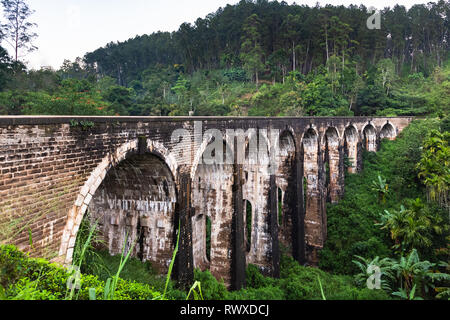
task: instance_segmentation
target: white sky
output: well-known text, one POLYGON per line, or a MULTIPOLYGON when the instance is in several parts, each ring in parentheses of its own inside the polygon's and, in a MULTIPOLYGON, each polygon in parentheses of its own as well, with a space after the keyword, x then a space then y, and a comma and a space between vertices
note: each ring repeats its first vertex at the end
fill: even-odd
MULTIPOLYGON (((208 14, 214 12, 220 7, 224 7, 228 4, 236 4, 240 0, 105 0, 28 0, 29 7, 36 11, 31 17, 30 21, 39 24, 35 31, 39 36, 34 43, 39 49, 23 58, 27 63, 28 67, 38 69, 42 66, 50 66, 56 69, 60 67, 64 59, 73 60, 77 57, 103 46, 112 41, 124 41, 137 35, 148 34, 159 31, 175 31, 184 22, 193 23, 198 17, 203 18, 208 14)), ((299 0, 295 1, 285 0, 290 4, 295 3, 313 6, 318 2, 323 6, 328 3, 334 5, 364 4, 367 8, 371 6, 381 9, 388 6, 393 7, 396 2, 409 8, 414 4, 430 2, 422 0, 325 0, 321 1, 311 0, 299 0)), ((5 42, 1 44, 9 50, 8 46, 5 42)), ((6 21, 1 15, 0 22, 6 21)))

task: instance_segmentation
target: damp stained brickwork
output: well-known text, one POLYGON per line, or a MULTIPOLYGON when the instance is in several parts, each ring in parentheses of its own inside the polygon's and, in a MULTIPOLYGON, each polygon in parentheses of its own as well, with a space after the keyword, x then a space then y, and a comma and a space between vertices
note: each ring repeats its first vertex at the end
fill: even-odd
POLYGON ((314 265, 318 262, 318 253, 326 240, 326 201, 339 201, 344 191, 344 155, 351 161, 350 172, 358 172, 362 167, 362 148, 377 152, 381 139, 395 139, 413 118, 371 118, 365 117, 307 118, 120 117, 7 117, 0 118, 0 242, 13 244, 34 256, 51 258, 56 262, 67 265, 71 264, 78 229, 87 211, 101 220, 100 228, 110 252, 116 255, 122 248, 127 233, 130 237, 126 245, 136 242, 133 254, 143 260, 149 260, 163 272, 170 262, 179 231, 179 249, 175 263, 175 273, 180 282, 189 285, 195 268, 210 269, 216 277, 238 289, 245 280, 245 264, 256 264, 267 274, 276 274, 280 246, 287 247, 298 261, 314 265), (247 159, 240 165, 204 165, 200 160, 208 145, 207 131, 216 130, 224 135, 224 144, 237 151, 227 130, 238 130, 248 133, 256 129, 255 139, 246 134, 242 153, 255 147, 249 141, 256 139, 259 151, 263 150, 259 160, 272 157, 277 143, 270 138, 272 133, 279 132, 280 152, 275 155, 276 169, 264 162, 247 159), (246 201, 251 203, 251 244, 247 253, 246 246, 246 201), (211 257, 206 258, 206 216, 211 220, 211 257), (93 122, 92 128, 75 127, 72 120, 93 122), (184 134, 173 137, 173 133, 182 128, 184 134))
POLYGON ((293 210, 296 196, 295 187, 295 172, 296 174, 295 164, 296 150, 294 138, 291 132, 285 131, 280 134, 279 144, 278 165, 276 176, 277 196, 277 207, 279 230, 279 238, 280 244, 291 252, 293 251, 292 244, 293 235, 292 232, 295 211, 293 210))
POLYGON ((151 261, 161 273, 167 273, 173 250, 173 235, 175 231, 175 215, 176 195, 175 182, 170 171, 162 160, 151 154, 145 154, 131 156, 109 171, 104 180, 93 196, 88 208, 91 221, 98 221, 98 227, 106 248, 112 255, 118 255, 132 247, 132 256, 144 261, 151 261))

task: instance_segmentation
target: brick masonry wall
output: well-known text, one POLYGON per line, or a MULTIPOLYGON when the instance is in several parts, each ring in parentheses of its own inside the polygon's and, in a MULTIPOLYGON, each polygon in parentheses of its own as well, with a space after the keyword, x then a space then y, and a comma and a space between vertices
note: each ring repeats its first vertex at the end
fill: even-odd
MULTIPOLYGON (((229 260, 241 258, 258 264, 269 271, 276 265, 272 260, 277 259, 278 237, 283 242, 289 241, 289 223, 295 231, 303 214, 293 197, 303 191, 297 190, 290 195, 286 187, 289 180, 294 187, 303 185, 286 168, 286 164, 303 162, 304 172, 298 173, 317 183, 314 192, 306 190, 306 217, 319 224, 318 229, 305 225, 305 243, 320 248, 326 238, 326 215, 324 203, 329 189, 334 201, 343 191, 342 166, 343 152, 360 158, 360 145, 375 151, 382 137, 393 139, 411 122, 413 118, 220 118, 84 117, 0 117, 0 242, 12 243, 35 256, 47 257, 61 263, 70 264, 78 228, 98 189, 108 190, 109 186, 102 183, 112 168, 133 155, 152 153, 162 160, 173 178, 176 201, 173 228, 180 220, 182 226, 178 273, 182 279, 185 273, 192 273, 194 248, 204 254, 203 241, 193 240, 192 233, 192 215, 207 214, 201 203, 205 201, 215 205, 213 228, 215 253, 219 258, 213 263, 216 276, 230 282, 234 273, 239 272, 229 260), (238 215, 244 215, 243 206, 217 192, 208 192, 207 199, 199 200, 196 192, 202 187, 191 189, 192 182, 198 173, 205 172, 204 168, 199 171, 197 165, 206 144, 203 135, 207 130, 216 129, 225 134, 227 129, 241 129, 245 131, 251 128, 265 129, 267 133, 287 130, 292 133, 295 151, 291 150, 286 156, 277 158, 281 169, 270 179, 271 173, 264 168, 245 164, 239 174, 247 176, 240 177, 244 186, 231 188, 237 170, 215 170, 221 180, 230 182, 221 185, 222 191, 242 190, 242 199, 251 200, 254 212, 252 232, 256 246, 248 254, 233 247, 233 229, 225 227, 238 215), (283 210, 286 223, 280 226, 273 224, 273 217, 278 215, 277 196, 269 197, 271 180, 283 191, 283 210), (317 149, 305 150, 303 136, 312 127, 317 135, 317 149), (325 186, 325 163, 327 159, 332 165, 332 186, 325 186), (336 141, 324 136, 329 128, 334 128, 337 133, 340 152, 335 152, 336 141), (185 130, 183 135, 172 140, 172 133, 178 129, 185 130), (357 136, 348 137, 344 131, 353 126, 357 136), (90 121, 94 126, 83 126, 80 121, 90 121), (328 140, 328 149, 325 153, 324 142, 328 140), (294 153, 299 159, 288 158, 294 153), (272 237, 276 233, 277 241, 272 237)), ((296 252, 300 261, 303 254, 310 260, 315 260, 314 253, 296 252)), ((166 254, 161 255, 168 263, 170 249, 166 248, 166 254)), ((268 150, 274 149, 269 140, 268 150)), ((173 248, 174 241, 166 241, 173 248)), ((355 170, 361 165, 356 161, 355 170)), ((170 231, 164 237, 172 237, 170 231)), ((194 227, 202 229, 201 224, 194 227)))

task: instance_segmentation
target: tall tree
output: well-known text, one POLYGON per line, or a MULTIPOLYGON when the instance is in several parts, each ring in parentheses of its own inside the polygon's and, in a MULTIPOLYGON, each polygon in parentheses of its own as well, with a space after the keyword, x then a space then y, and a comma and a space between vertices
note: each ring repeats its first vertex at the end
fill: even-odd
POLYGON ((284 35, 291 46, 292 54, 292 70, 296 72, 296 67, 297 63, 296 54, 298 44, 301 38, 302 32, 302 21, 300 15, 295 15, 289 14, 286 19, 283 25, 283 29, 284 35))
POLYGON ((29 18, 35 11, 31 10, 28 5, 24 0, 1 0, 3 7, 4 15, 7 21, 7 23, 1 26, 4 31, 5 35, 4 39, 14 50, 14 58, 16 62, 19 60, 19 51, 22 49, 28 53, 37 49, 38 48, 31 43, 38 35, 30 30, 38 25, 35 23, 29 22, 29 18))
POLYGON ((261 23, 259 17, 255 14, 248 17, 243 27, 243 31, 244 35, 242 37, 241 54, 240 56, 245 68, 250 74, 254 74, 256 83, 257 85, 259 82, 259 73, 264 69, 264 65, 262 61, 263 56, 264 52, 261 46, 261 35, 259 29, 261 23))
POLYGON ((6 50, 0 46, 0 91, 2 91, 5 85, 8 81, 10 77, 11 65, 11 60, 6 50))

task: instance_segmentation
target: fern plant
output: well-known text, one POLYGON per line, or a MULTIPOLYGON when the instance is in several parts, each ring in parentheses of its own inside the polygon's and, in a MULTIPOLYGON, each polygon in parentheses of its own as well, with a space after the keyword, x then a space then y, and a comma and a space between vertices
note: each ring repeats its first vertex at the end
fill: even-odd
POLYGON ((378 179, 373 181, 372 182, 372 190, 378 193, 378 197, 380 202, 384 203, 386 202, 386 198, 390 191, 389 189, 389 185, 386 183, 386 179, 385 179, 380 175, 378 175, 378 179))
POLYGON ((360 272, 355 276, 355 280, 358 285, 362 287, 366 285, 367 280, 370 275, 368 271, 374 266, 378 267, 381 273, 380 276, 380 284, 382 289, 388 292, 392 291, 390 284, 393 282, 394 278, 392 271, 392 259, 386 258, 380 259, 378 256, 373 259, 367 259, 357 255, 354 256, 358 259, 351 261, 359 268, 360 272))

